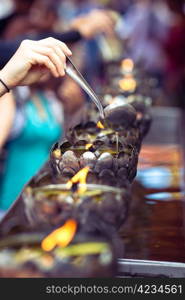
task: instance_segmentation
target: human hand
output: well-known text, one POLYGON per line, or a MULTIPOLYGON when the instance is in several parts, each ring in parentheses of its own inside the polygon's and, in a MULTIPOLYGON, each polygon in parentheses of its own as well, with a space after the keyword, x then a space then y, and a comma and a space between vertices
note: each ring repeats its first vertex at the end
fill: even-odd
POLYGON ((109 36, 114 34, 114 29, 115 21, 113 16, 109 11, 103 10, 94 10, 89 13, 89 14, 76 18, 71 24, 71 28, 79 31, 83 37, 88 39, 92 38, 98 34, 103 33, 106 35, 110 35, 109 36))
POLYGON ((53 38, 50 37, 39 41, 24 40, 16 52, 5 66, 0 72, 0 77, 9 89, 14 87, 18 85, 30 85, 37 82, 41 81, 50 72, 54 77, 65 76, 66 60, 66 55, 70 56, 72 53, 68 47, 64 43, 53 38))

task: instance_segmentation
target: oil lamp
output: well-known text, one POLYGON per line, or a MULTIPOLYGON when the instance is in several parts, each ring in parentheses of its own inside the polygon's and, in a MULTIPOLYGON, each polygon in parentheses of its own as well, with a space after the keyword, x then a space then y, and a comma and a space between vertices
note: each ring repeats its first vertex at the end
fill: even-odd
MULTIPOLYGON (((150 125, 150 117, 146 109, 147 105, 139 98, 128 97, 124 103, 114 101, 104 109, 106 119, 83 122, 67 132, 65 140, 57 143, 51 148, 50 160, 37 175, 32 178, 0 224, 0 250, 0 276, 24 277, 82 277, 115 276, 116 260, 118 253, 115 249, 119 245, 117 237, 118 230, 124 223, 127 217, 131 197, 130 185, 136 175, 137 170, 138 156, 142 140, 150 125)), ((122 66, 126 74, 133 70, 132 61, 125 60, 122 66)))
POLYGON ((0 244, 0 277, 9 277, 13 278, 18 277, 52 277, 56 278, 63 277, 111 277, 116 275, 116 258, 114 246, 106 237, 101 236, 97 237, 92 235, 84 235, 84 233, 80 231, 77 232, 77 222, 73 219, 68 219, 63 225, 48 233, 44 232, 30 233, 19 234, 1 239, 0 244))
MULTIPOLYGON (((31 229, 39 227, 44 229, 51 228, 62 222, 72 216, 79 218, 79 215, 87 215, 88 210, 97 210, 98 215, 107 222, 111 222, 113 226, 120 226, 125 219, 129 197, 123 190, 107 186, 95 184, 87 184, 87 189, 84 193, 80 195, 76 192, 67 189, 65 185, 58 185, 46 186, 32 191, 32 197, 27 195, 27 201, 31 202, 29 207, 26 208, 26 214, 31 229), (106 215, 106 213, 104 209, 108 210, 106 215), (112 219, 109 219, 110 215, 112 219)), ((83 184, 79 188, 84 189, 83 184)))

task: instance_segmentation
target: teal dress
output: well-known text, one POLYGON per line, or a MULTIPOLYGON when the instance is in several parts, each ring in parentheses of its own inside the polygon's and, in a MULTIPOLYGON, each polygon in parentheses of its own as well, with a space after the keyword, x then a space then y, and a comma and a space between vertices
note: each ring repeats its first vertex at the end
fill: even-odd
POLYGON ((44 110, 44 118, 39 114, 38 109, 33 101, 27 101, 24 107, 25 119, 25 123, 22 131, 17 138, 9 142, 6 146, 8 154, 3 174, 0 183, 0 209, 8 209, 13 202, 18 196, 27 182, 36 174, 49 157, 49 152, 52 145, 55 142, 61 137, 62 132, 61 125, 56 119, 49 102, 45 97, 44 94, 39 94, 40 104, 42 104, 42 113, 44 110))

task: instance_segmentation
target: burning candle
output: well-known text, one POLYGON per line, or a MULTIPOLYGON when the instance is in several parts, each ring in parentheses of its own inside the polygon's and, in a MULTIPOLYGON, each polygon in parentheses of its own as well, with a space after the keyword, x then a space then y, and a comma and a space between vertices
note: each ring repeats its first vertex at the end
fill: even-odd
POLYGON ((119 86, 123 91, 128 92, 134 92, 137 86, 137 82, 132 75, 125 75, 119 82, 119 86))
POLYGON ((50 234, 43 238, 44 234, 42 233, 26 233, 8 237, 1 239, 0 246, 0 277, 52 277, 56 278, 63 277, 82 277, 115 276, 116 257, 111 243, 102 236, 97 237, 85 234, 85 237, 83 232, 76 232, 76 224, 75 220, 68 220, 63 226, 57 229, 50 234))
POLYGON ((102 125, 101 121, 98 121, 97 126, 98 128, 103 129, 105 128, 103 124, 102 125))
MULTIPOLYGON (((116 187, 104 185, 86 183, 87 176, 90 168, 87 166, 81 170, 66 183, 68 184, 57 184, 49 185, 37 188, 30 188, 25 189, 24 199, 26 206, 26 214, 29 221, 32 226, 39 226, 42 228, 48 228, 54 225, 56 225, 65 220, 67 216, 71 217, 74 213, 77 216, 86 212, 85 205, 83 208, 83 204, 88 203, 88 210, 90 211, 94 209, 98 203, 103 203, 97 207, 103 206, 99 213, 103 215, 104 213, 104 206, 110 206, 110 211, 112 206, 116 205, 117 209, 111 212, 113 216, 118 215, 121 209, 124 215, 126 209, 127 196, 124 189, 120 189, 116 187)), ((115 217, 115 222, 121 223, 120 218, 123 219, 122 214, 119 218, 115 217)), ((109 156, 105 158, 109 160, 109 156)))
POLYGON ((79 195, 83 194, 86 190, 87 189, 86 186, 86 180, 89 170, 89 166, 87 166, 81 170, 67 182, 66 186, 68 189, 72 189, 71 188, 74 183, 78 183, 80 184, 77 191, 79 194, 79 195))
POLYGON ((76 232, 77 228, 77 224, 75 220, 71 219, 67 221, 66 222, 62 227, 61 227, 55 230, 51 233, 42 241, 41 246, 44 251, 49 251, 53 250, 56 246, 66 247, 72 240, 76 232))
POLYGON ((88 150, 91 148, 92 148, 93 144, 92 143, 88 143, 85 145, 85 149, 88 150))
POLYGON ((123 73, 131 73, 133 71, 134 67, 134 63, 132 59, 128 58, 124 59, 121 61, 121 68, 123 73))

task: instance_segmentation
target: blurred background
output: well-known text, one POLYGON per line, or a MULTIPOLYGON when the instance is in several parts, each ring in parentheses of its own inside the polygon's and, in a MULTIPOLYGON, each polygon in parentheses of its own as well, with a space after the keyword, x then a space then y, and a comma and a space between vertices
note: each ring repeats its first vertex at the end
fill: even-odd
MULTIPOLYGON (((164 232, 171 230, 167 245, 173 250, 169 259, 184 261, 184 250, 180 252, 179 248, 173 242, 173 237, 181 239, 181 250, 184 243, 184 220, 182 216, 183 196, 181 192, 182 152, 179 134, 184 127, 182 118, 185 105, 185 5, 183 0, 75 0, 0 0, 0 67, 2 67, 15 51, 22 40, 26 38, 38 40, 47 37, 52 36, 61 40, 69 45, 73 52, 72 59, 102 100, 105 105, 109 104, 115 100, 124 101, 125 98, 140 97, 151 100, 153 104, 152 112, 154 121, 151 133, 147 138, 141 155, 138 176, 138 181, 150 190, 145 195, 143 205, 138 204, 141 213, 139 221, 131 220, 132 224, 140 224, 139 231, 134 244, 131 225, 127 225, 130 238, 128 242, 129 253, 137 253, 137 258, 157 258, 165 259, 166 251, 160 244, 164 238, 164 232), (145 217, 150 215, 152 205, 156 205, 148 226, 148 233, 144 232, 146 226, 145 217), (161 221, 167 210, 172 214, 171 226, 168 218, 160 227, 161 221), (141 232, 146 248, 138 249, 138 238, 141 232), (160 232, 154 234, 152 239, 150 231, 154 223, 160 232), (158 190, 169 194, 162 194, 163 198, 158 197, 158 190), (156 155, 162 159, 156 161, 156 155), (147 252, 150 246, 153 252, 147 252), (146 208, 147 214, 142 213, 146 208)), ((30 88, 24 87, 15 89, 11 95, 6 95, 0 103, 0 118, 1 122, 0 139, 0 207, 2 211, 7 210, 17 197, 28 180, 35 175, 48 158, 50 149, 54 142, 62 138, 68 128, 76 124, 81 118, 83 111, 89 109, 90 101, 86 95, 73 80, 67 76, 61 79, 47 78, 43 83, 30 88)))

